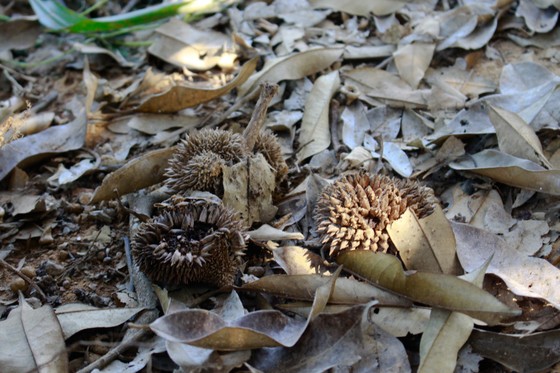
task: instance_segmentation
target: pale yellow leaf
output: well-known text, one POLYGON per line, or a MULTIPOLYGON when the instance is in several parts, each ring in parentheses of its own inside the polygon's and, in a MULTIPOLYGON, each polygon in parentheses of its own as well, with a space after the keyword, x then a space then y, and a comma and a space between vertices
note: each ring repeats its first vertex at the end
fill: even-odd
POLYGON ((390 225, 387 229, 392 242, 394 243, 407 269, 412 270, 417 270, 436 273, 441 273, 457 275, 463 273, 456 256, 455 245, 455 237, 448 221, 439 205, 436 205, 433 213, 422 219, 418 219, 413 212, 409 209, 397 220, 390 225))

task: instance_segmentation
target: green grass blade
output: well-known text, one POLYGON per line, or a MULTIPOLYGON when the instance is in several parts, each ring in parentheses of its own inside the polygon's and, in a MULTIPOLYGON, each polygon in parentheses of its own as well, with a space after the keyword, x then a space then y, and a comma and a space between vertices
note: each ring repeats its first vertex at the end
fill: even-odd
POLYGON ((192 0, 188 0, 170 4, 161 4, 119 15, 89 19, 53 0, 30 0, 30 4, 38 17, 41 24, 53 30, 65 30, 76 33, 90 33, 107 32, 140 25, 153 22, 176 15, 182 7, 192 2, 192 0))

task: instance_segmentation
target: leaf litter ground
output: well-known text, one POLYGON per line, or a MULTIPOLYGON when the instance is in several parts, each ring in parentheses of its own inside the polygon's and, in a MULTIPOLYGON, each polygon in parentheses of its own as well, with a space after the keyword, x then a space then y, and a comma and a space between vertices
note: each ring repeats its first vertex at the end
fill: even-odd
MULTIPOLYGON (((2 147, 0 151, 2 234, 0 293, 4 328, 9 328, 14 347, 1 349, 0 360, 16 372, 33 370, 40 364, 55 372, 107 366, 115 371, 146 369, 149 360, 154 371, 206 369, 213 371, 322 371, 332 368, 366 371, 450 371, 544 370, 558 363, 558 264, 560 260, 558 209, 560 154, 557 132, 560 119, 554 105, 560 75, 556 8, 539 9, 533 2, 467 2, 459 4, 372 2, 364 8, 352 2, 302 2, 242 3, 187 24, 181 19, 108 39, 99 34, 46 33, 36 20, 18 19, 18 13, 31 14, 30 8, 4 7, 6 40, 2 41, 2 147), (262 80, 280 84, 280 92, 270 105, 265 125, 276 133, 290 168, 288 179, 276 189, 274 219, 256 215, 238 292, 171 291, 143 288, 127 260, 126 241, 136 229, 127 209, 117 198, 141 215, 151 216, 153 203, 164 198, 158 188, 171 149, 187 132, 215 126, 241 133, 249 121, 262 80), (366 252, 340 257, 346 268, 377 286, 339 275, 323 277, 316 274, 334 272, 333 262, 321 258, 313 217, 317 196, 327 181, 357 169, 419 180, 434 189, 444 209, 427 220, 408 215, 387 231, 406 268, 420 271, 415 274, 404 273, 400 262, 366 252), (35 323, 45 331, 41 344, 33 342, 35 323), (156 336, 125 323, 150 324, 156 336), (12 349, 29 351, 14 364, 12 349), (470 274, 457 281, 457 265, 470 274), (530 350, 534 359, 518 359, 519 353, 530 350), (390 268, 390 280, 378 270, 390 268), (411 234, 422 242, 411 244, 411 234)), ((96 16, 116 14, 123 10, 117 2, 93 12, 96 16)), ((242 199, 241 211, 264 203, 251 194, 242 199)))

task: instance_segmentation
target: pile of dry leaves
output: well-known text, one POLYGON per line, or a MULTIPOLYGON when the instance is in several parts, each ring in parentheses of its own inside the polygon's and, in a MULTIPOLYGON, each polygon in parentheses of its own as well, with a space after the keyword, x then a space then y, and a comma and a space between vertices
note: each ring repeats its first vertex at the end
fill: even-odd
MULTIPOLYGON (((73 27, 54 31, 23 1, 1 6, 0 41, 0 240, 0 370, 8 372, 135 372, 139 371, 278 372, 442 372, 551 371, 560 361, 560 139, 558 2, 542 0, 389 1, 274 0, 268 1, 223 2, 210 12, 193 14, 197 1, 189 5, 189 17, 179 16, 119 32, 78 33, 73 27)), ((138 2, 110 2, 90 10, 89 18, 125 13, 138 2)), ((68 2, 77 12, 82 4, 68 2)))

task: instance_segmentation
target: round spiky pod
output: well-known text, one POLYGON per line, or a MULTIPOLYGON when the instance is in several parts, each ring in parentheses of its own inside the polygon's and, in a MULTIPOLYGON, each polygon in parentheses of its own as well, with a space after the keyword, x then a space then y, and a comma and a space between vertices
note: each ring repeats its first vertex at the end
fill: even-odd
POLYGON ((238 266, 239 259, 246 247, 244 232, 245 228, 236 212, 222 205, 204 201, 194 201, 175 199, 168 205, 163 204, 163 212, 146 222, 141 224, 132 241, 132 253, 139 267, 152 281, 170 285, 206 284, 219 287, 232 285, 238 266))
POLYGON ((169 161, 169 166, 166 171, 166 185, 174 191, 179 193, 189 190, 204 190, 219 195, 223 195, 222 176, 222 166, 235 164, 245 157, 247 153, 243 136, 231 132, 217 129, 206 129, 191 134, 177 146, 177 150, 169 161))
POLYGON ((275 135, 270 130, 262 130, 258 135, 253 152, 263 154, 267 162, 273 169, 276 175, 276 181, 281 182, 286 176, 288 172, 288 167, 283 157, 280 145, 275 135))
POLYGON ((386 252, 389 247, 389 238, 386 227, 401 216, 409 206, 420 217, 424 217, 430 214, 433 210, 434 197, 431 189, 410 181, 404 181, 391 177, 376 175, 371 175, 364 172, 345 176, 324 188, 318 200, 315 215, 317 223, 317 231, 321 234, 322 243, 330 247, 330 255, 336 255, 345 250, 369 250, 386 252))

